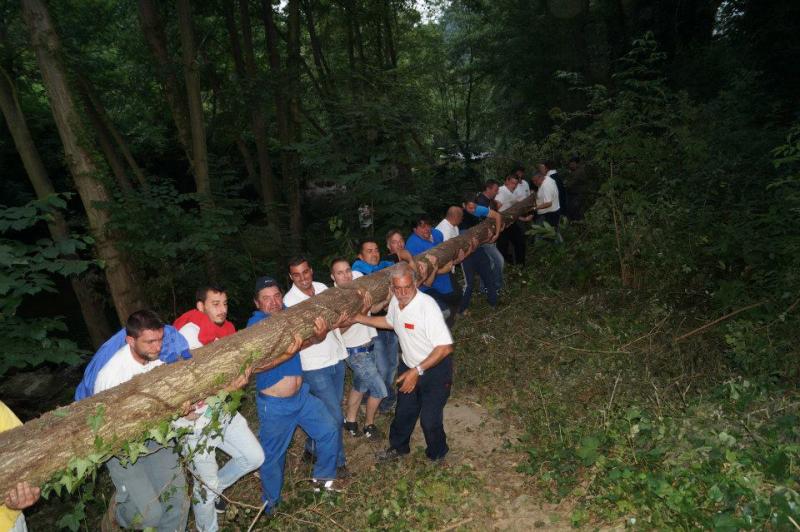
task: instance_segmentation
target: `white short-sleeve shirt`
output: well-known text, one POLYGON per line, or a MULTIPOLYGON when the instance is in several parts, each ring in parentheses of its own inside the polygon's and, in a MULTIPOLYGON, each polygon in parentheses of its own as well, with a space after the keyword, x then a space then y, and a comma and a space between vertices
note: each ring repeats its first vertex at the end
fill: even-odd
POLYGON ((144 364, 139 363, 133 356, 129 345, 126 344, 124 347, 120 348, 104 366, 97 375, 94 386, 94 394, 112 388, 130 380, 136 376, 147 372, 163 364, 162 360, 151 361, 144 364))
POLYGON ((434 228, 438 230, 442 233, 444 241, 451 239, 459 236, 459 228, 453 225, 445 218, 434 228))
POLYGON ((418 290, 414 298, 402 310, 396 297, 391 298, 385 320, 391 325, 398 336, 402 352, 402 358, 407 367, 411 368, 417 366, 425 360, 437 346, 453 344, 453 339, 438 305, 432 297, 418 290))
MULTIPOLYGON (((325 340, 300 351, 301 366, 304 371, 309 371, 316 370, 331 366, 347 358, 347 354, 341 334, 337 328, 327 334, 325 340)), ((291 288, 284 297, 284 303, 288 308, 311 298, 294 285, 291 288)), ((317 282, 313 282, 313 286, 315 295, 319 294, 328 288, 325 284, 317 282)))
POLYGON ((555 180, 548 176, 546 176, 543 181, 537 192, 537 204, 543 204, 548 202, 552 202, 551 206, 544 209, 539 209, 536 211, 542 214, 558 211, 560 209, 558 189, 555 180))
POLYGON ((515 202, 519 202, 527 198, 531 195, 530 187, 526 179, 522 179, 518 181, 518 185, 514 191, 513 195, 515 202))
POLYGON ((499 202, 501 205, 498 212, 503 212, 515 204, 519 200, 514 197, 514 193, 509 190, 504 184, 503 186, 499 187, 497 195, 495 197, 495 201, 499 202))
MULTIPOLYGON (((360 347, 370 342, 373 338, 377 336, 377 329, 361 324, 355 323, 345 331, 341 333, 346 348, 360 347)), ((354 270, 352 273, 354 280, 364 275, 360 272, 354 270)))

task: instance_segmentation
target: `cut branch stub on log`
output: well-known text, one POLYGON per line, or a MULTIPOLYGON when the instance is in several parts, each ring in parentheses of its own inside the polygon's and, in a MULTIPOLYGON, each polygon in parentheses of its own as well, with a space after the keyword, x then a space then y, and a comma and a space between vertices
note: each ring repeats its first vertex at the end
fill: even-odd
MULTIPOLYGON (((358 290, 367 290, 375 302, 387 299, 392 269, 406 267, 401 264, 357 279, 351 287, 330 289, 253 326, 230 336, 192 351, 192 359, 158 367, 125 383, 86 399, 44 414, 20 427, 0 433, 0 493, 6 493, 20 481, 27 481, 34 485, 41 485, 58 472, 66 469, 71 459, 88 457, 94 450, 97 436, 117 451, 128 441, 139 437, 154 425, 179 413, 185 401, 196 402, 216 393, 241 372, 247 364, 274 359, 282 355, 290 344, 295 333, 306 339, 312 337, 314 319, 320 315, 333 324, 344 310, 353 315, 361 309, 362 299, 358 290), (102 406, 104 413, 101 420, 97 420, 98 407, 102 406)), ((415 257, 418 264, 426 264, 429 272, 433 266, 426 256, 434 256, 439 267, 457 256, 460 249, 468 251, 473 237, 479 243, 489 242, 494 233, 494 221, 486 220, 465 233, 415 257)), ((534 199, 530 197, 502 214, 506 225, 532 208, 534 199)))

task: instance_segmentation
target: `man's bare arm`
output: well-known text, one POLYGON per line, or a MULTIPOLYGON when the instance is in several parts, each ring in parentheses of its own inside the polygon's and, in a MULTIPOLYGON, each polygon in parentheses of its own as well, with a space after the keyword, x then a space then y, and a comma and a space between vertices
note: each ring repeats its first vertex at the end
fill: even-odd
POLYGON ((385 329, 393 329, 384 316, 369 316, 362 314, 358 314, 353 319, 355 322, 359 323, 376 328, 385 329))

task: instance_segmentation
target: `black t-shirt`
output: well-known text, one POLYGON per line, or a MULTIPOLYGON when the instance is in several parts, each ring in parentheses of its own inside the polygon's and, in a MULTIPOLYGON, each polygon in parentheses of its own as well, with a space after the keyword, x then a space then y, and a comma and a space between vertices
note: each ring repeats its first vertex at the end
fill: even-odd
POLYGON ((476 198, 476 204, 490 208, 491 208, 492 200, 487 197, 484 193, 479 193, 476 198))

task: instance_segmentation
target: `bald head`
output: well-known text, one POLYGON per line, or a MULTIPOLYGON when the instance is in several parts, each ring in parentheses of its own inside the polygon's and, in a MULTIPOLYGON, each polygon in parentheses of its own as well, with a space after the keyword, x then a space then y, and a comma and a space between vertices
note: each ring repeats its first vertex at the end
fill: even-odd
POLYGON ((446 218, 452 225, 457 226, 462 222, 463 218, 463 208, 456 206, 450 206, 447 211, 446 218))

